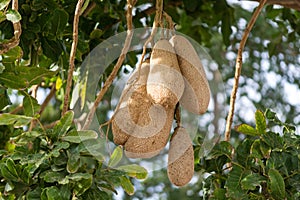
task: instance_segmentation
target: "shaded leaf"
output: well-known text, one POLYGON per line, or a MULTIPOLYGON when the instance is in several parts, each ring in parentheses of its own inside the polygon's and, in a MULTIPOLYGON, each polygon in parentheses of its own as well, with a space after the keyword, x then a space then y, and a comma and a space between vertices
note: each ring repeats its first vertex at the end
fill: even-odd
POLYGON ((0 125, 14 125, 15 127, 24 126, 29 124, 33 118, 31 117, 26 116, 22 115, 17 115, 6 113, 2 114, 0 114, 0 125))
POLYGON ((268 174, 270 180, 269 185, 268 185, 271 191, 272 197, 277 200, 280 200, 285 198, 285 185, 284 180, 280 173, 275 169, 270 169, 268 173, 268 174))
POLYGON ((231 158, 232 151, 233 149, 232 145, 228 142, 224 141, 221 141, 221 142, 215 145, 207 157, 207 159, 214 159, 223 155, 228 156, 226 157, 231 158))
POLYGON ((24 94, 23 102, 24 114, 27 116, 31 116, 31 117, 35 116, 35 115, 40 109, 40 105, 38 103, 37 99, 34 98, 27 93, 26 92, 22 92, 23 96, 24 94))
POLYGON ((233 164, 232 169, 229 173, 225 184, 225 188, 227 188, 227 194, 226 196, 233 199, 242 199, 248 194, 241 188, 241 184, 240 181, 245 177, 244 170, 243 168, 237 165, 233 164))
POLYGON ((52 25, 51 30, 53 34, 57 36, 63 33, 64 30, 68 21, 69 16, 67 12, 62 9, 55 9, 52 16, 52 21, 51 19, 52 25))
POLYGON ((69 176, 68 177, 69 180, 77 181, 76 182, 74 189, 74 193, 79 196, 81 195, 87 190, 91 187, 93 179, 92 174, 82 173, 76 173, 76 174, 69 176))
POLYGON ((62 173, 61 172, 47 171, 43 178, 44 180, 45 181, 49 183, 59 182, 61 180, 66 176, 62 173))
POLYGON ((93 139, 97 139, 98 135, 95 131, 91 130, 87 130, 79 131, 74 130, 69 132, 64 136, 62 138, 63 140, 74 143, 79 143, 86 140, 93 139))
POLYGON ((74 112, 70 110, 71 111, 66 112, 65 114, 55 126, 54 126, 53 130, 53 134, 57 137, 65 135, 69 129, 71 127, 74 116, 74 112))
POLYGON ((108 167, 115 167, 121 160, 123 156, 123 150, 121 146, 117 146, 114 150, 112 154, 108 163, 108 167))
POLYGON ((262 182, 266 182, 266 178, 260 175, 260 174, 254 173, 256 174, 250 174, 241 180, 241 185, 242 189, 247 190, 255 190, 256 187, 261 185, 262 182))
POLYGON ((7 90, 2 88, 0 85, 0 110, 1 110, 6 107, 6 106, 11 104, 10 98, 9 97, 7 93, 7 90))
POLYGON ((8 87, 12 89, 22 89, 27 88, 35 84, 39 84, 40 83, 42 79, 47 77, 49 78, 54 76, 57 72, 55 71, 51 71, 44 68, 36 67, 27 67, 21 66, 23 67, 16 67, 15 70, 4 70, 0 75, 0 83, 1 83, 8 87))

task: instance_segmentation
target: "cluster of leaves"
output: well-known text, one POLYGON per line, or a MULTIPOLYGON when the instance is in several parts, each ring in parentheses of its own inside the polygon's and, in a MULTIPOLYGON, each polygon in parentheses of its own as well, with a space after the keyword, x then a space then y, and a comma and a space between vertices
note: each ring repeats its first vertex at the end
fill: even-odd
MULTIPOLYGON (((111 191, 116 193, 116 187, 120 186, 129 194, 134 193, 134 188, 130 178, 144 179, 147 175, 147 171, 143 168, 137 165, 124 165, 113 168, 120 160, 122 149, 118 146, 110 158, 107 166, 104 165, 104 158, 90 153, 86 146, 94 146, 96 152, 99 147, 95 141, 98 136, 96 132, 88 130, 86 131, 76 131, 72 126, 73 116, 73 112, 69 110, 60 120, 53 129, 44 130, 24 131, 20 129, 16 129, 10 136, 10 140, 6 142, 6 148, 0 149, 0 199, 26 199, 30 200, 39 199, 45 200, 56 199, 66 200, 73 199, 110 199, 111 191)), ((0 118, 1 125, 14 126, 26 125, 31 121, 30 117, 20 115, 2 114, 0 118)))
POLYGON ((236 131, 249 135, 235 148, 228 142, 223 141, 215 146, 208 156, 198 160, 196 166, 196 170, 210 174, 205 180, 203 186, 205 197, 211 199, 267 199, 300 199, 300 185, 299 181, 300 177, 300 160, 299 156, 300 152, 299 146, 300 142, 300 136, 295 134, 295 127, 282 122, 277 118, 275 113, 269 110, 264 113, 259 110, 255 112, 256 128, 246 124, 243 124, 236 127, 236 131), (269 126, 274 125, 282 127, 282 133, 273 132, 266 124, 267 119, 269 126), (230 161, 231 166, 227 166, 230 161))

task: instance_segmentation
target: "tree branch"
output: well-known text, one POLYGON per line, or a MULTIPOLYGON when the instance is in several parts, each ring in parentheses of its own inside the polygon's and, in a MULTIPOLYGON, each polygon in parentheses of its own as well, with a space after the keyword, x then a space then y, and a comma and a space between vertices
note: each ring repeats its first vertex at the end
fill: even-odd
POLYGON ((225 141, 229 141, 230 139, 231 128, 232 124, 235 106, 236 95, 238 90, 239 78, 241 74, 242 66, 242 56, 243 50, 250 32, 260 13, 267 0, 262 0, 257 8, 254 12, 250 21, 245 30, 239 46, 237 57, 236 61, 234 83, 230 99, 230 107, 229 112, 226 123, 225 137, 225 141))
POLYGON ((84 0, 78 0, 75 11, 73 23, 73 40, 71 48, 70 56, 69 61, 69 67, 67 80, 66 89, 64 100, 64 103, 62 111, 62 115, 64 115, 68 109, 69 105, 70 92, 71 90, 72 84, 72 80, 74 68, 75 57, 78 40, 78 27, 79 19, 81 11, 82 6, 84 2, 84 0))
POLYGON ((133 34, 132 15, 132 9, 136 2, 136 0, 127 0, 127 13, 126 17, 127 21, 127 33, 124 45, 121 53, 116 64, 115 65, 111 73, 105 82, 103 86, 97 95, 96 99, 88 115, 83 127, 83 130, 88 129, 92 121, 95 112, 104 95, 107 91, 110 86, 117 75, 118 72, 123 63, 130 46, 133 34))
MULTIPOLYGON (((300 0, 267 0, 267 2, 265 3, 270 4, 277 4, 285 7, 290 8, 297 10, 299 10, 300 12, 300 0)), ((254 1, 261 2, 261 0, 251 0, 249 1, 254 1)))
MULTIPOLYGON (((14 33, 14 37, 9 40, 8 42, 1 44, 0 45, 0 55, 1 55, 7 52, 11 49, 19 45, 20 37, 22 32, 21 25, 20 21, 19 21, 15 23, 13 23, 14 33)), ((18 0, 13 0, 12 3, 12 9, 18 11, 18 0)))

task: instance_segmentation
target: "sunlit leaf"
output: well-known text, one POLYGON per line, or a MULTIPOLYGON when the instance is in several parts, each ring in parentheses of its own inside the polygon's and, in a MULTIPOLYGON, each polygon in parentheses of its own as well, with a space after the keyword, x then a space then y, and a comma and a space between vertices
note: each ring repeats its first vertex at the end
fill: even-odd
POLYGON ((20 21, 22 18, 19 12, 15 10, 10 9, 6 12, 6 16, 7 20, 11 21, 12 23, 16 23, 20 21))
POLYGON ((123 156, 123 150, 121 146, 117 146, 114 150, 112 154, 108 163, 108 166, 111 167, 115 167, 121 160, 123 156))
POLYGON ((126 165, 118 167, 117 169, 122 171, 126 172, 128 176, 133 177, 139 179, 144 179, 146 178, 148 173, 146 169, 145 168, 135 164, 130 164, 132 165, 126 165))
POLYGON ((120 182, 122 187, 128 195, 133 195, 134 193, 134 187, 131 182, 127 177, 121 176, 120 178, 120 182))
POLYGON ((11 0, 1 0, 0 3, 0 10, 2 10, 6 7, 7 7, 11 0))
POLYGON ((267 125, 266 124, 266 120, 263 112, 259 110, 258 109, 255 113, 256 129, 257 133, 261 135, 261 134, 265 134, 267 125))
POLYGON ((243 124, 236 126, 235 129, 237 132, 240 132, 247 135, 256 136, 260 135, 256 130, 256 129, 249 125, 246 124, 243 124))

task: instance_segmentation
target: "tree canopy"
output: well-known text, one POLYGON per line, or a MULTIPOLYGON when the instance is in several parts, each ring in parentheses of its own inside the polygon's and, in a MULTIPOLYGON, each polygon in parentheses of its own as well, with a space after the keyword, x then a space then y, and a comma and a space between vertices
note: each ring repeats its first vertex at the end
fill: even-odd
POLYGON ((256 20, 248 38, 243 53, 243 65, 238 90, 230 141, 224 141, 225 124, 229 109, 229 102, 234 80, 236 59, 241 40, 255 8, 244 8, 246 1, 206 0, 163 0, 164 26, 175 27, 176 32, 190 38, 205 67, 212 92, 212 104, 203 116, 189 115, 186 124, 193 124, 194 132, 192 136, 195 154, 195 175, 191 182, 183 188, 174 187, 167 179, 164 156, 159 157, 160 161, 144 160, 131 161, 123 157, 122 148, 113 144, 111 129, 105 122, 110 120, 120 96, 120 86, 140 61, 143 51, 142 47, 150 36, 157 12, 156 7, 158 1, 130 0, 126 1, 86 0, 73 1, 69 0, 18 0, 1 0, 0 6, 0 199, 140 199, 193 199, 202 197, 209 199, 296 199, 300 197, 299 173, 300 83, 300 17, 298 0, 281 1, 269 0, 256 20), (85 125, 87 115, 93 109, 92 105, 97 99, 97 93, 105 88, 100 101, 95 107, 95 119, 91 123, 93 128, 82 129, 85 125), (134 31, 129 50, 124 55, 124 48, 131 29, 134 31), (163 166, 156 170, 146 170, 150 164, 163 166), (103 154, 104 149, 111 149, 110 154, 103 154))

